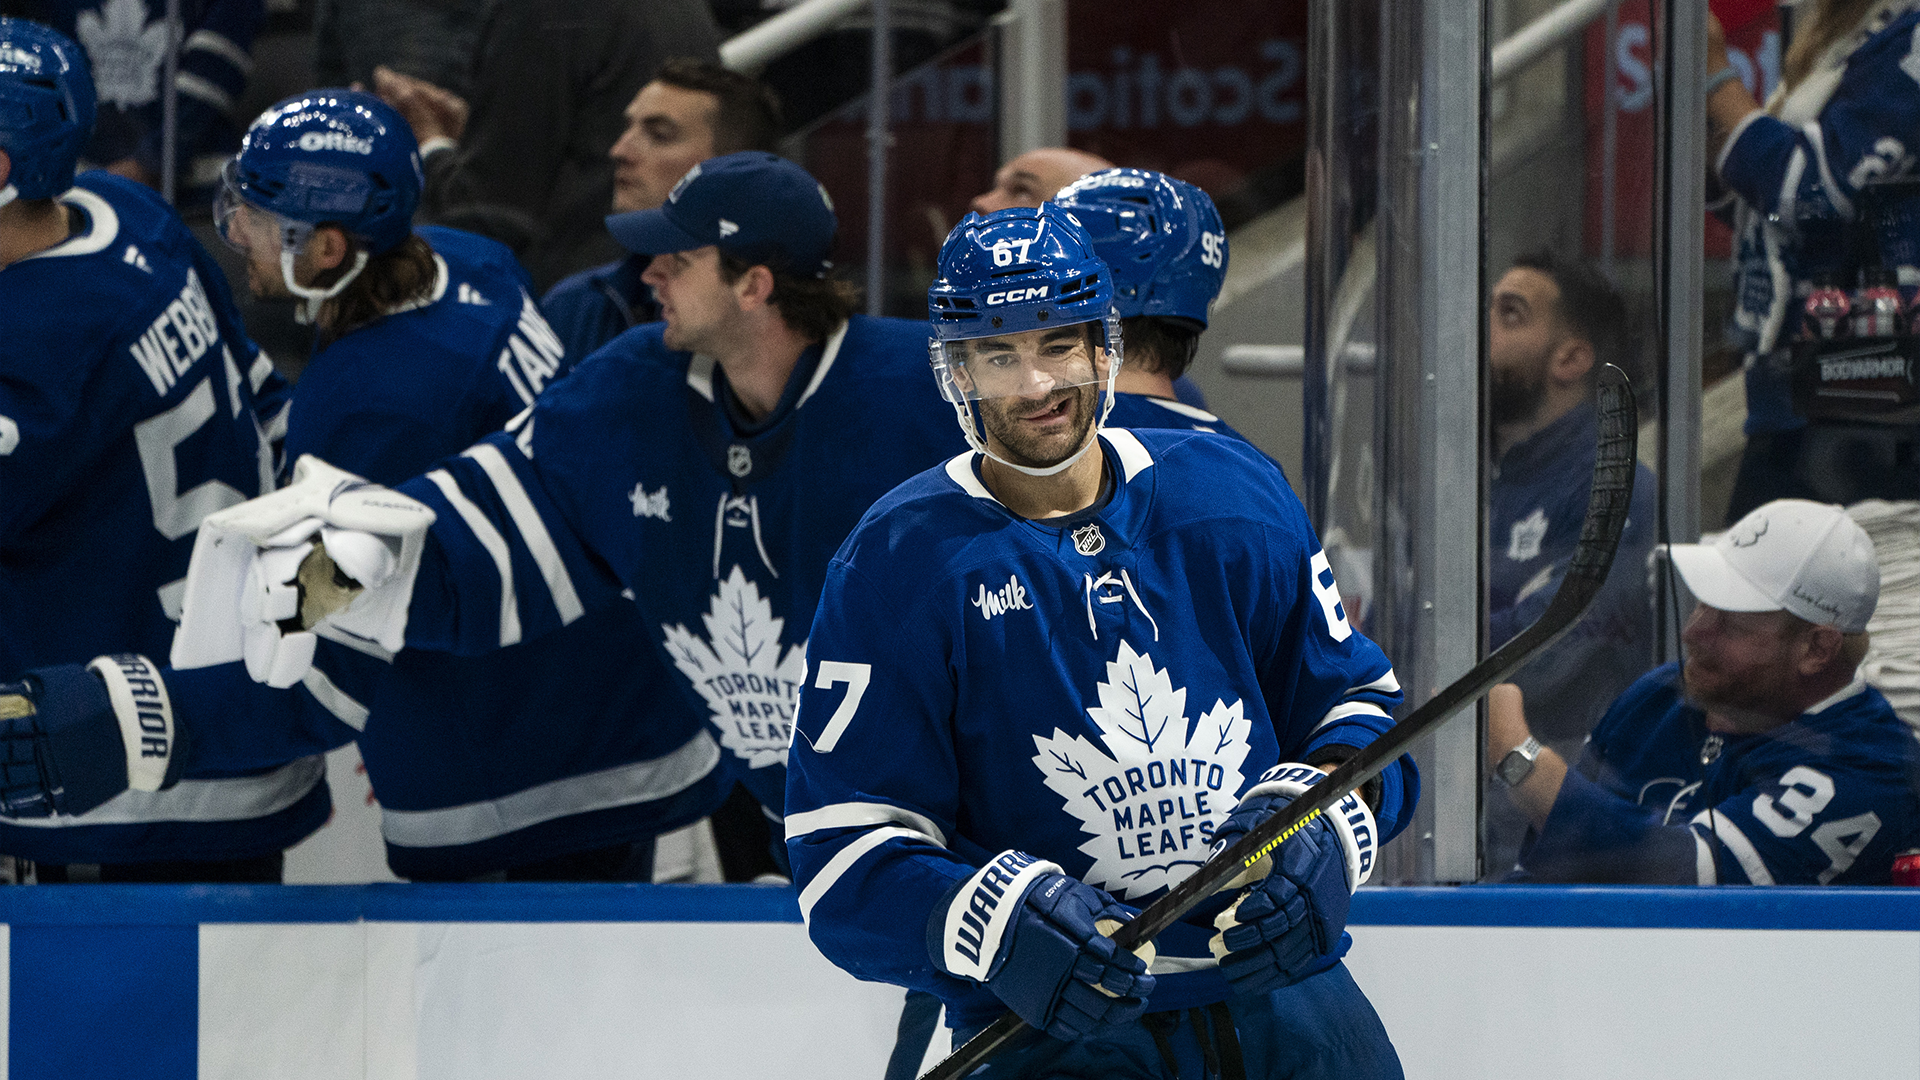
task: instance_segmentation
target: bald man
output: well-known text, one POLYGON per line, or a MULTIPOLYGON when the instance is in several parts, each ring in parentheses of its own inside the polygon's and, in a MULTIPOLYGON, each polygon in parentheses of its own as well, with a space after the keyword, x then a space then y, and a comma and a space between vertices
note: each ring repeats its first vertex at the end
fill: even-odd
POLYGON ((1047 147, 1032 150, 1018 156, 1001 167, 995 175, 994 187, 971 200, 970 209, 984 215, 1010 206, 1037 207, 1065 186, 1090 173, 1113 167, 1112 163, 1096 155, 1065 147, 1047 147))

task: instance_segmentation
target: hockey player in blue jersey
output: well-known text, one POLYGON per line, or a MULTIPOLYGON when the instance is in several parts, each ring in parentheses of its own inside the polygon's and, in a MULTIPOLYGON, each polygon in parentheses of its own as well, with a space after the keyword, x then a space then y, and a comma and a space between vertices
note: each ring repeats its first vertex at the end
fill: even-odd
POLYGON ((0 822, 0 852, 38 862, 39 881, 67 880, 72 865, 100 865, 105 880, 278 880, 281 850, 321 825, 330 809, 319 752, 327 747, 324 722, 303 730, 255 720, 257 689, 207 672, 167 689, 154 674, 173 633, 194 532, 204 515, 271 489, 286 387, 241 329, 223 274, 152 191, 106 172, 73 173, 94 124, 94 89, 78 46, 47 27, 0 18, 0 676, 15 680, 0 707, 12 751, 45 753, 86 745, 67 737, 91 726, 102 749, 125 743, 130 760, 82 754, 42 763, 56 790, 50 800, 10 791, 0 822), (130 782, 134 789, 81 817, 67 816, 130 782), (197 729, 190 754, 181 752, 178 729, 197 729))
MULTIPOLYGON (((392 109, 368 94, 330 89, 283 100, 256 120, 228 171, 218 217, 224 235, 245 254, 255 295, 295 298, 317 330, 317 347, 296 392, 286 440, 289 458, 320 459, 374 482, 397 483, 503 427, 571 364, 528 293, 525 275, 504 246, 454 229, 410 227, 421 184, 412 132, 392 109)), ((360 751, 381 807, 389 866, 413 879, 650 879, 653 836, 703 816, 726 790, 720 752, 697 718, 653 717, 652 699, 675 689, 632 655, 650 648, 646 626, 634 605, 620 600, 539 641, 517 642, 500 631, 498 655, 475 659, 414 651, 399 655, 345 634, 314 644, 317 661, 296 679, 359 734, 360 751)), ((297 489, 341 482, 310 465, 297 489)), ((280 686, 297 677, 269 671, 255 657, 255 669, 280 686)), ((482 449, 471 460, 494 466, 482 449)))
POLYGON ((1841 508, 1802 500, 1775 500, 1753 511, 1711 542, 1672 545, 1673 566, 1699 602, 1682 635, 1684 664, 1657 667, 1619 696, 1595 729, 1575 767, 1531 735, 1523 695, 1514 685, 1497 686, 1489 697, 1488 765, 1505 779, 1541 834, 1521 852, 1520 878, 1545 881, 1740 885, 1890 884, 1893 856, 1920 844, 1920 747, 1884 697, 1858 674, 1881 579, 1871 539, 1841 508))
POLYGON ((1127 363, 1117 373, 1113 406, 1106 422, 1115 427, 1179 427, 1237 435, 1218 416, 1178 399, 1176 387, 1192 364, 1213 303, 1224 283, 1229 252, 1226 231, 1213 201, 1199 188, 1156 171, 1115 167, 1086 175, 1060 190, 1051 201, 1074 217, 1092 239, 1096 253, 1113 274, 1114 304, 1120 316, 1127 363))
MULTIPOLYGON (((636 728, 706 723, 744 782, 775 816, 783 807, 786 756, 806 641, 828 560, 868 507, 895 484, 963 446, 949 425, 933 423, 950 412, 926 379, 924 325, 852 314, 854 293, 825 274, 836 222, 823 188, 801 168, 766 153, 746 152, 712 159, 687 173, 663 207, 613 220, 615 234, 632 249, 658 252, 647 272, 664 318, 620 336, 546 391, 524 419, 391 492, 392 505, 417 505, 423 540, 416 559, 403 539, 392 578, 327 620, 322 630, 407 647, 396 663, 453 652, 497 666, 503 642, 534 642, 623 605, 629 591, 657 652, 651 661, 629 650, 629 663, 655 663, 676 685, 633 716, 636 728)), ((234 533, 265 543, 308 510, 235 509, 249 524, 234 533)), ((211 604, 199 614, 190 603, 186 624, 230 637, 198 660, 221 659, 235 649, 227 627, 242 616, 211 604)), ((214 582, 227 572, 204 536, 194 572, 214 582)), ((277 651, 303 649, 273 621, 250 624, 277 651)), ((309 504, 316 519, 333 512, 323 497, 309 504)), ((285 559, 269 546, 259 559, 285 559)), ((514 758, 493 752, 503 770, 514 758)))
POLYGON ((1385 656, 1347 623, 1318 542, 1279 470, 1244 442, 1187 431, 1103 429, 1100 420, 1124 361, 1110 275, 1068 213, 1051 205, 967 218, 947 240, 930 295, 936 376, 974 450, 907 482, 876 505, 834 559, 813 628, 790 767, 787 830, 802 912, 821 951, 852 974, 937 994, 961 1040, 1010 1007, 1041 1031, 1001 1053, 980 1076, 1165 1077, 1241 1071, 1247 1076, 1400 1076, 1398 1061, 1372 1009, 1340 963, 1349 891, 1366 879, 1377 846, 1407 822, 1418 789, 1410 760, 1400 759, 1331 823, 1316 821, 1282 847, 1275 872, 1237 887, 1155 941, 1158 959, 1116 952, 1101 923, 1123 920, 1389 727, 1400 690, 1385 656))

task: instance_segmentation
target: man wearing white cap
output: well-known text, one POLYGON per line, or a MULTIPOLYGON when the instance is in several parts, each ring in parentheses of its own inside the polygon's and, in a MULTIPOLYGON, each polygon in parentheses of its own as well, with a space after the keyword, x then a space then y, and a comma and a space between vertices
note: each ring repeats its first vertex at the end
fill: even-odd
POLYGON ((1920 747, 1883 697, 1857 676, 1881 580, 1871 540, 1839 507, 1800 500, 1780 500, 1761 506, 1711 542, 1671 546, 1673 565, 1700 603, 1683 631, 1683 661, 1650 671, 1615 701, 1592 734, 1576 768, 1531 737, 1518 688, 1502 684, 1489 695, 1488 767, 1507 783, 1539 833, 1520 855, 1523 876, 1542 881, 1729 884, 1887 884, 1894 854, 1920 844, 1920 747))

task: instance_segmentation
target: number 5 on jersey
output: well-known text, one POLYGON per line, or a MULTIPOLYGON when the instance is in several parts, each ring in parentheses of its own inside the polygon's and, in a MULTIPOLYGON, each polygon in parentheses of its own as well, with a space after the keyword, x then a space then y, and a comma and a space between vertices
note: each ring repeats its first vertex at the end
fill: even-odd
MULTIPOLYGON (((828 691, 838 685, 846 685, 845 695, 817 737, 809 735, 808 740, 815 752, 823 754, 832 752, 854 716, 871 680, 872 669, 870 664, 822 660, 813 683, 814 688, 828 691)), ((805 716, 796 717, 795 730, 804 734, 805 716)))

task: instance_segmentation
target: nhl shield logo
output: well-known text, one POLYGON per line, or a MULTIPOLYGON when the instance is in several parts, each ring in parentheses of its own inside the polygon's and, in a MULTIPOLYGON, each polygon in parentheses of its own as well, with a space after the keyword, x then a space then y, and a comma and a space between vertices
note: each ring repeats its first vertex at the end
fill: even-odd
POLYGON ((727 462, 729 471, 736 477, 744 477, 751 473, 753 466, 750 449, 746 445, 740 444, 734 444, 728 447, 727 462))
POLYGON ((1097 524, 1090 523, 1072 531, 1071 535, 1076 552, 1084 556, 1092 556, 1102 551, 1105 546, 1105 538, 1097 524))

